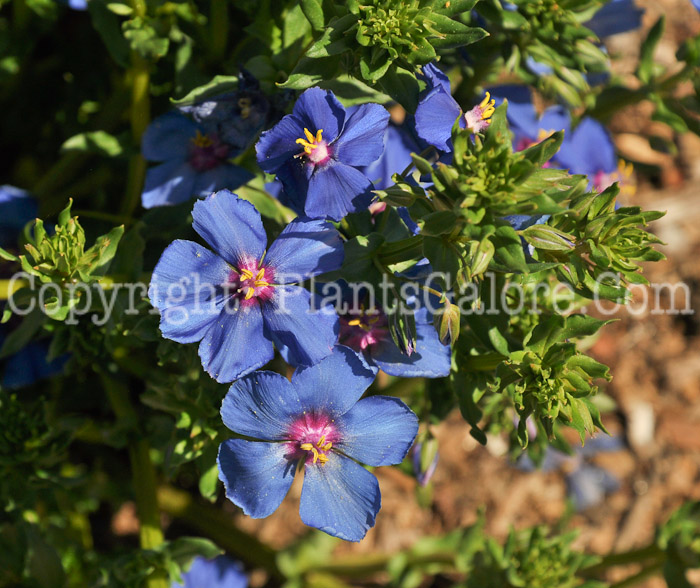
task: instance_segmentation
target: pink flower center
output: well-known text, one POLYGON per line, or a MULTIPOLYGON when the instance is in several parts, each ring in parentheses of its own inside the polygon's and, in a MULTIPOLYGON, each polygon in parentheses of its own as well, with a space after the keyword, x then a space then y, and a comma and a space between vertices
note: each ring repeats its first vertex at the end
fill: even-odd
POLYGON ((295 142, 303 147, 305 154, 309 162, 315 166, 324 164, 331 158, 331 149, 327 142, 322 139, 323 130, 320 128, 314 136, 307 128, 304 128, 305 137, 299 138, 295 142))
POLYGON ((326 414, 306 413, 294 421, 287 432, 289 456, 292 459, 304 459, 306 465, 323 465, 329 461, 329 455, 334 443, 339 442, 340 436, 332 418, 326 414))
POLYGON ((230 147, 221 141, 215 133, 203 134, 198 129, 196 136, 191 139, 192 144, 190 150, 188 162, 198 172, 208 171, 217 167, 226 161, 229 157, 230 147))
POLYGON ((340 318, 340 342, 356 351, 363 351, 372 346, 386 339, 389 334, 387 317, 381 311, 377 310, 373 313, 362 311, 352 313, 340 318))
POLYGON ((242 306, 253 304, 257 301, 262 302, 268 301, 272 298, 274 290, 272 283, 274 279, 274 271, 270 266, 259 265, 257 261, 251 260, 240 263, 239 271, 232 270, 229 276, 228 287, 234 291, 234 296, 242 306))

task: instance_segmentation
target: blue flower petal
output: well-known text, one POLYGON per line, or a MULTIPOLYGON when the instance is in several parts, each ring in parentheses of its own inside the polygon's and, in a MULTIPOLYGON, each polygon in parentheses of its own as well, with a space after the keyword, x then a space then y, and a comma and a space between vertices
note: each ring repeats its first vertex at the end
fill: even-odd
POLYGON ((220 445, 217 462, 219 471, 219 477, 224 484, 227 497, 252 518, 264 518, 273 513, 279 506, 289 490, 295 474, 297 462, 288 458, 289 451, 285 443, 252 442, 231 438, 220 445))
POLYGON ((398 464, 404 459, 415 439, 418 429, 418 419, 408 406, 397 398, 384 396, 372 396, 361 400, 337 421, 341 431, 341 441, 337 442, 334 446, 348 456, 362 463, 372 466, 380 466, 398 464))
POLYGON ((248 580, 241 563, 221 555, 211 560, 198 555, 193 561, 188 571, 182 575, 183 584, 175 582, 170 588, 247 588, 248 580))
POLYGON ((293 365, 313 365, 330 354, 337 340, 339 329, 339 320, 333 309, 329 307, 320 309, 319 297, 314 295, 314 303, 315 309, 311 309, 311 294, 302 287, 289 285, 275 286, 273 298, 262 305, 265 326, 269 335, 278 347, 287 347, 287 361, 293 365))
POLYGON ((141 198, 143 207, 148 209, 159 206, 173 205, 188 201, 195 196, 193 188, 197 178, 197 173, 186 161, 178 160, 172 160, 147 169, 144 188, 141 198))
MULTIPOLYGON (((300 121, 303 128, 307 128, 315 136, 318 130, 323 130, 322 136, 325 141, 332 142, 337 138, 345 122, 345 109, 335 97, 331 91, 315 87, 307 89, 298 99, 293 108, 293 115, 300 121)), ((303 134, 294 138, 303 138, 303 134)))
POLYGON ((564 142, 557 156, 558 161, 573 174, 585 174, 593 177, 597 172, 611 173, 617 169, 617 161, 613 141, 603 125, 590 117, 585 117, 564 142))
POLYGON ((142 138, 141 150, 144 158, 150 161, 167 161, 175 159, 182 161, 186 160, 191 145, 191 141, 200 127, 188 117, 177 111, 171 111, 157 118, 149 124, 142 138))
POLYGON ((279 123, 269 130, 262 133, 256 147, 257 160, 261 168, 267 173, 276 173, 280 167, 296 155, 303 152, 302 146, 296 143, 296 139, 304 137, 303 126, 300 120, 293 115, 287 115, 281 119, 279 123))
POLYGON ((577 510, 581 511, 593 506, 602 502, 606 495, 613 492, 619 488, 619 482, 616 477, 602 468, 589 464, 583 464, 567 476, 567 486, 575 504, 577 510))
POLYGON ((365 176, 369 178, 377 189, 382 190, 394 185, 392 177, 394 173, 400 173, 412 163, 411 152, 419 153, 421 150, 404 130, 390 124, 385 133, 385 146, 382 156, 362 170, 365 176))
POLYGON ((227 190, 222 190, 201 201, 195 203, 193 211, 193 227, 212 248, 227 261, 237 267, 241 261, 259 260, 265 251, 267 239, 260 215, 252 204, 239 198, 227 190))
POLYGON ((305 206, 305 213, 312 218, 329 218, 336 221, 340 220, 349 213, 367 209, 373 198, 372 192, 373 187, 369 179, 357 169, 331 159, 322 168, 318 168, 310 179, 305 206))
POLYGON ((294 417, 303 413, 296 390, 286 378, 274 372, 259 371, 238 380, 231 386, 222 403, 221 414, 223 422, 231 431, 251 438, 272 441, 287 439, 286 432, 294 417))
POLYGON ((372 359, 386 374, 402 377, 420 377, 435 378, 448 376, 451 368, 451 350, 449 346, 441 343, 438 335, 432 323, 428 317, 427 309, 421 308, 415 312, 416 324, 416 350, 409 356, 401 352, 392 339, 388 338, 370 351, 372 359))
POLYGON ((387 128, 389 120, 389 112, 379 104, 364 104, 353 108, 345 123, 342 133, 334 144, 334 158, 345 164, 353 166, 363 166, 368 165, 380 158, 384 149, 384 134, 387 128))
MULTIPOLYGON (((448 152, 452 151, 451 138, 451 130, 456 120, 462 115, 462 111, 455 99, 440 86, 438 86, 427 94, 419 103, 415 114, 416 128, 419 137, 440 150, 448 152)), ((459 123, 464 128, 463 118, 459 123)))
POLYGON ((563 130, 566 137, 570 132, 570 126, 571 122, 569 113, 567 109, 559 104, 548 108, 544 111, 538 123, 539 128, 547 132, 552 131, 558 131, 563 130))
POLYGON ((292 384, 296 389, 304 410, 312 411, 318 407, 323 407, 324 412, 333 417, 339 417, 352 408, 365 391, 373 382, 375 374, 354 351, 344 346, 335 346, 332 354, 313 366, 298 369, 292 376, 292 384))
POLYGON ((432 62, 421 67, 422 75, 426 81, 428 90, 431 90, 436 87, 441 87, 447 94, 451 94, 451 87, 449 79, 445 73, 437 67, 435 63, 432 62))
POLYGON ((304 524, 321 530, 330 535, 349 541, 360 541, 374 524, 376 516, 381 506, 381 498, 378 481, 375 476, 353 461, 338 454, 332 454, 326 464, 306 466, 300 504, 300 515, 304 524))
POLYGON ((272 343, 264 335, 264 330, 262 313, 258 304, 241 306, 236 310, 225 307, 206 332, 199 347, 199 354, 204 368, 218 383, 230 382, 247 374, 262 366, 273 358, 274 354, 272 343))
POLYGON ((275 273, 275 282, 285 284, 300 282, 310 277, 339 269, 342 264, 344 256, 343 244, 338 232, 330 223, 320 220, 298 219, 290 222, 271 245, 265 258, 265 264, 273 268, 275 273))
POLYGON ((198 174, 197 180, 193 187, 193 193, 199 196, 208 196, 213 192, 224 189, 233 190, 245 184, 255 177, 251 172, 239 166, 227 163, 222 164, 210 170, 198 174))
POLYGON ((529 87, 522 85, 504 85, 491 88, 489 90, 498 107, 506 98, 508 102, 507 113, 507 117, 512 129, 516 135, 516 144, 519 137, 518 135, 527 137, 531 141, 537 139, 539 132, 539 127, 538 116, 533 104, 531 93, 529 87))
MULTIPOLYGON (((583 25, 590 29, 600 38, 606 37, 636 29, 640 27, 644 10, 635 6, 634 0, 612 0, 597 11, 591 20, 583 25)), ((697 0, 692 0, 697 9, 700 4, 697 0)))
POLYGON ((164 337, 183 343, 189 343, 201 340, 211 324, 217 320, 225 300, 224 293, 218 286, 226 283, 231 270, 224 260, 199 244, 190 241, 176 240, 168 246, 162 255, 152 275, 149 290, 149 298, 153 306, 161 311, 160 329, 164 337))

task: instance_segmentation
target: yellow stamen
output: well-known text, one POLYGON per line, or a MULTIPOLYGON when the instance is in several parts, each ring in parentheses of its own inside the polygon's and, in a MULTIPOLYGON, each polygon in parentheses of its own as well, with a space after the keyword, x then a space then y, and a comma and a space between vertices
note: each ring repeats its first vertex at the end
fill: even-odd
POLYGON ((361 324, 361 320, 359 319, 354 319, 348 322, 349 327, 350 326, 360 326, 361 324))
POLYGON ((213 145, 213 141, 209 137, 209 136, 205 134, 203 135, 198 129, 196 132, 196 136, 191 139, 195 146, 200 147, 209 147, 213 145))
POLYGON ((314 446, 310 443, 304 443, 300 445, 300 448, 307 451, 311 451, 313 447, 314 446))
POLYGON ((637 187, 631 178, 634 170, 634 167, 632 163, 626 163, 622 160, 619 160, 618 165, 618 170, 616 174, 617 178, 614 178, 619 181, 620 187, 620 193, 626 196, 632 196, 636 193, 637 187))
POLYGON ((322 141, 322 136, 323 130, 321 129, 318 130, 315 137, 307 128, 304 128, 304 132, 306 139, 302 138, 297 138, 296 143, 304 146, 304 152, 308 155, 312 153, 312 151, 318 147, 322 141))
POLYGON ((239 270, 241 275, 244 279, 249 280, 253 278, 253 274, 250 270, 246 269, 239 270))
POLYGON ((245 300, 248 300, 254 296, 255 291, 253 287, 248 287, 247 292, 246 290, 245 300))
POLYGON ((495 100, 491 98, 490 92, 486 92, 485 97, 479 105, 482 111, 481 116, 482 120, 487 120, 492 116, 495 111, 495 100))
POLYGON ((324 454, 319 454, 318 456, 318 460, 322 465, 326 465, 324 464, 329 461, 329 457, 324 454))
POLYGON ((312 463, 315 464, 319 462, 323 465, 329 461, 329 457, 324 453, 328 451, 333 447, 331 442, 325 443, 325 435, 323 435, 317 442, 315 446, 311 442, 302 443, 299 447, 303 450, 312 452, 313 456, 312 463))

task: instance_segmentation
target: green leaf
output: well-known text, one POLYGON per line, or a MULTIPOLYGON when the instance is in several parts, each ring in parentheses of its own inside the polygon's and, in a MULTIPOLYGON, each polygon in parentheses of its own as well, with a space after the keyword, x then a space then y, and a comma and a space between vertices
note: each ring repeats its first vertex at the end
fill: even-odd
POLYGON ((418 103, 418 99, 420 87, 414 74, 404 69, 393 64, 379 82, 383 90, 393 99, 400 104, 410 113, 415 113, 418 103))
POLYGON ((137 17, 123 23, 122 27, 124 38, 129 42, 131 49, 137 52, 146 60, 153 61, 165 56, 167 54, 170 42, 167 37, 160 36, 158 32, 148 19, 137 17))
POLYGON ((370 281, 377 281, 381 280, 381 274, 374 263, 373 258, 377 251, 384 241, 383 237, 375 232, 367 236, 358 236, 346 242, 344 246, 345 255, 343 265, 341 269, 342 276, 349 282, 370 281))
POLYGON ((41 328, 45 321, 46 317, 42 311, 37 308, 25 316, 19 326, 6 337, 0 351, 0 360, 15 354, 27 345, 41 328))
POLYGON ((122 34, 120 20, 108 7, 108 3, 104 0, 90 0, 87 4, 93 27, 97 30, 112 59, 120 66, 124 68, 128 67, 130 62, 129 55, 129 44, 122 34))
POLYGON ((537 249, 561 251, 569 251, 574 248, 575 237, 552 227, 545 225, 533 225, 519 232, 527 242, 537 249))
POLYGON ((528 270, 527 263, 520 238, 513 228, 510 225, 498 227, 491 239, 495 248, 494 259, 497 263, 506 268, 509 272, 526 273, 528 270))
POLYGON ((73 151, 97 153, 111 157, 116 157, 122 155, 129 144, 125 136, 118 138, 102 130, 78 134, 65 141, 61 147, 61 152, 69 152, 73 151))
POLYGON ((437 237, 432 237, 428 236, 423 238, 423 251, 424 255, 431 263, 433 270, 437 272, 442 272, 446 274, 448 280, 455 280, 461 269, 461 260, 454 248, 449 242, 437 237))
POLYGON ((286 89, 303 90, 320 83, 325 79, 331 78, 337 75, 340 61, 336 55, 331 57, 313 59, 306 57, 302 58, 289 76, 285 82, 278 84, 278 87, 286 89))
POLYGON ((304 15, 315 31, 319 31, 322 30, 325 24, 325 20, 323 8, 321 0, 300 0, 300 5, 304 15))
POLYGON ((646 38, 641 45, 639 63, 636 73, 641 82, 645 84, 649 84, 653 78, 654 72, 654 52, 663 34, 665 27, 665 17, 663 13, 650 30, 646 38))
POLYGON ((238 86, 238 78, 234 76, 217 75, 208 83, 193 89, 183 97, 179 99, 171 99, 171 103, 178 105, 188 105, 193 103, 202 101, 210 96, 214 96, 236 90, 238 86))

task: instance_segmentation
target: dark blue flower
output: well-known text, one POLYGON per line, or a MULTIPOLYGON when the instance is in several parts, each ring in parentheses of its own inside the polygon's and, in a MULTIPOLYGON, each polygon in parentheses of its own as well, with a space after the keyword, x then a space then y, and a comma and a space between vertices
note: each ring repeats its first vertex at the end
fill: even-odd
POLYGON ((611 0, 597 11, 591 20, 584 24, 590 29, 600 38, 602 38, 637 29, 641 26, 641 21, 644 10, 635 6, 634 0, 611 0))
POLYGON ((223 556, 217 557, 211 560, 199 556, 194 559, 188 572, 182 574, 182 583, 174 582, 170 588, 247 588, 248 580, 240 563, 223 556))
POLYGON ((474 133, 481 133, 489 126, 491 117, 494 111, 494 103, 488 92, 481 102, 465 113, 454 98, 450 95, 449 84, 445 79, 430 74, 429 78, 432 82, 422 94, 415 114, 416 130, 419 137, 439 150, 448 153, 452 151, 451 131, 458 118, 460 127, 474 133))
POLYGON ((629 194, 634 193, 635 187, 631 177, 632 173, 632 165, 617 160, 614 144, 610 135, 603 125, 590 117, 585 117, 573 131, 566 136, 558 154, 557 159, 563 168, 567 169, 573 174, 583 174, 589 177, 589 188, 599 192, 607 188, 615 182, 619 182, 623 194, 629 194))
POLYGON ((0 187, 0 246, 5 247, 15 245, 20 232, 25 226, 29 222, 37 217, 38 211, 38 206, 36 201, 28 192, 10 185, 4 185, 0 187))
POLYGON ((262 366, 273 358, 273 344, 287 349, 289 362, 295 365, 312 365, 329 354, 336 342, 339 325, 335 311, 318 305, 317 298, 296 284, 310 277, 339 269, 343 259, 343 249, 339 233, 325 221, 300 218, 293 220, 269 247, 260 215, 252 204, 227 191, 222 191, 194 204, 193 227, 214 251, 190 241, 176 240, 165 250, 154 271, 149 291, 150 302, 161 311, 161 331, 165 337, 183 343, 200 341, 199 352, 205 370, 219 382, 229 382, 262 366))
POLYGON ((700 0, 691 0, 692 3, 695 8, 699 11, 700 11, 700 0))
POLYGON ((378 104, 363 104, 347 112, 330 91, 312 88, 305 91, 296 102, 292 114, 286 116, 272 129, 263 133, 257 145, 258 162, 264 171, 276 174, 283 184, 288 198, 312 218, 328 218, 339 220, 349 213, 366 209, 372 200, 373 185, 358 168, 368 165, 380 157, 383 149, 383 137, 389 118, 388 112, 378 104))
POLYGON ((239 84, 236 91, 208 98, 192 105, 179 107, 179 110, 188 114, 198 123, 212 129, 220 140, 231 147, 235 154, 242 153, 250 146, 258 134, 266 125, 275 114, 274 106, 264 93, 260 89, 258 81, 249 73, 242 69, 239 79, 239 84))
POLYGON ((372 396, 359 400, 374 378, 374 374, 353 351, 339 346, 333 354, 313 366, 297 370, 290 381, 278 374, 270 372, 256 372, 234 383, 223 401, 221 415, 226 426, 236 433, 256 440, 230 439, 220 446, 218 460, 219 475, 225 486, 227 497, 253 518, 267 517, 276 510, 289 490, 298 467, 302 464, 305 470, 300 507, 301 519, 305 524, 349 541, 360 541, 374 524, 381 502, 379 487, 376 477, 360 465, 381 466, 400 463, 410 449, 418 430, 418 421, 414 413, 396 397, 372 396))
POLYGON ((195 122, 179 111, 173 111, 154 120, 148 127, 142 138, 142 153, 145 159, 161 163, 147 171, 142 200, 144 208, 182 203, 194 197, 206 196, 219 189, 233 189, 249 181, 253 176, 250 172, 231 163, 230 159, 238 153, 238 149, 224 141, 217 133, 215 127, 195 122))

